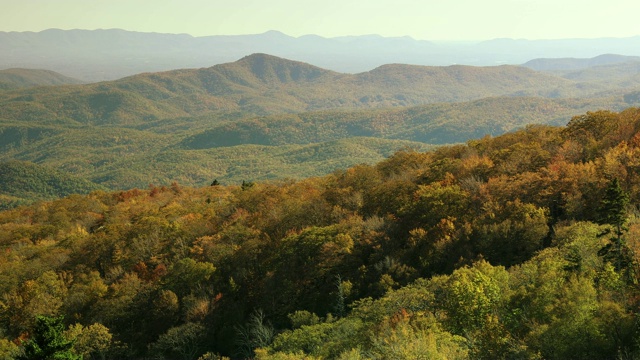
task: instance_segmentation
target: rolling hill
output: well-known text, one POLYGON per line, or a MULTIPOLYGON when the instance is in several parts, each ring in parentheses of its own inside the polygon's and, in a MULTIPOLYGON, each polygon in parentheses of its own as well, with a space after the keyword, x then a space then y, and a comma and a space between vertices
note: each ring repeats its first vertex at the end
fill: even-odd
POLYGON ((50 86, 74 84, 79 84, 83 82, 80 80, 68 77, 58 73, 48 70, 29 69, 17 68, 11 68, 13 69, 0 70, 0 90, 11 90, 41 86, 50 86))
POLYGON ((516 66, 478 67, 462 66, 432 67, 409 65, 386 65, 368 72, 354 75, 337 73, 307 64, 262 54, 255 54, 234 62, 196 70, 178 70, 160 73, 141 74, 115 81, 92 84, 27 89, 0 93, 0 119, 29 121, 46 119, 50 122, 80 125, 139 125, 149 121, 171 118, 190 117, 213 113, 240 112, 259 115, 341 108, 379 108, 397 106, 411 106, 442 102, 457 102, 499 96, 580 97, 591 96, 618 87, 618 83, 606 87, 591 87, 582 83, 516 66))
POLYGON ((141 74, 118 80, 93 84, 40 87, 0 92, 0 161, 20 160, 48 166, 112 189, 146 188, 150 184, 208 185, 215 179, 227 184, 287 178, 303 178, 320 175, 361 163, 374 163, 402 148, 427 149, 437 145, 462 142, 487 135, 497 135, 532 124, 564 125, 575 115, 598 109, 620 110, 640 103, 637 86, 621 87, 616 83, 576 81, 516 66, 477 67, 463 66, 434 67, 391 64, 361 74, 343 74, 299 62, 262 54, 255 54, 233 62, 208 68, 141 74))
POLYGON ((205 186, 215 179, 225 184, 241 183, 244 179, 260 181, 285 178, 303 178, 320 175, 360 163, 374 163, 402 148, 429 149, 435 144, 456 143, 490 134, 496 135, 532 124, 566 124, 574 115, 594 109, 621 109, 629 106, 620 99, 610 98, 576 100, 513 97, 507 98, 492 98, 463 103, 445 103, 393 109, 333 110, 246 118, 237 114, 226 119, 215 117, 184 118, 152 122, 138 127, 108 126, 70 126, 17 122, 0 122, 0 161, 16 159, 44 164, 114 189, 145 188, 150 184, 169 184, 175 181, 185 185, 205 186))
MULTIPOLYGON (((610 98, 586 101, 514 97, 495 97, 468 102, 436 104, 388 109, 347 111, 335 110, 255 117, 224 123, 199 132, 184 139, 180 145, 187 149, 199 149, 216 148, 249 144, 277 146, 291 144, 307 144, 362 136, 389 139, 400 139, 432 144, 446 144, 462 142, 487 135, 497 135, 533 124, 565 125, 574 114, 594 108, 606 108, 612 105, 610 98)), ((613 108, 625 107, 620 103, 613 108)))

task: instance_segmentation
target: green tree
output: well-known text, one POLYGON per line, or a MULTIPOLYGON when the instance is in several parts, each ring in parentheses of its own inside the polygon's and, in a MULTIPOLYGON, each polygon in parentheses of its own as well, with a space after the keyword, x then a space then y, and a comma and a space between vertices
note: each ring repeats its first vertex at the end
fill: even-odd
POLYGON ((166 286, 176 294, 179 296, 184 296, 194 291, 201 293, 202 292, 206 292, 210 278, 215 273, 216 269, 214 265, 208 262, 199 262, 189 258, 184 258, 173 265, 166 278, 166 286))
POLYGON ((460 335, 484 328, 491 316, 497 315, 508 295, 507 285, 509 281, 509 275, 503 267, 494 267, 485 261, 479 261, 471 267, 459 268, 448 278, 439 294, 439 306, 447 312, 447 319, 444 323, 452 333, 460 335))
POLYGON ((198 323, 189 322, 170 329, 159 337, 157 341, 150 346, 152 351, 160 355, 165 355, 172 359, 180 359, 187 360, 196 359, 202 349, 202 340, 206 333, 206 328, 202 325, 198 323))
POLYGON ((627 218, 627 213, 626 208, 629 202, 629 195, 622 189, 618 179, 616 178, 610 181, 605 191, 605 195, 601 202, 599 209, 599 217, 598 222, 601 224, 608 224, 614 227, 615 234, 618 240, 622 236, 627 218))
POLYGON ((601 224, 607 224, 613 226, 614 237, 611 238, 611 242, 601 249, 600 254, 607 260, 612 262, 617 270, 628 267, 629 263, 633 259, 629 256, 629 252, 624 242, 622 236, 626 230, 625 225, 627 218, 627 206, 629 202, 629 196, 621 187, 617 177, 609 182, 598 210, 599 217, 598 222, 601 224))
POLYGON ((82 359, 82 355, 76 355, 73 351, 74 341, 65 338, 64 331, 63 316, 57 317, 37 316, 36 323, 32 337, 24 344, 24 354, 17 358, 21 360, 52 360, 71 360, 82 359))

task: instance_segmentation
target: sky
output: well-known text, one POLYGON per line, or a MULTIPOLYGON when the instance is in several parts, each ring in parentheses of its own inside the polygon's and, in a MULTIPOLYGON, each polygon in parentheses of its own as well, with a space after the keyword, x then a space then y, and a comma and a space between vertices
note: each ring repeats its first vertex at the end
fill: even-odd
POLYGON ((0 31, 39 31, 51 28, 66 29, 107 29, 116 28, 133 31, 169 33, 186 33, 195 36, 256 34, 276 30, 295 37, 312 34, 329 37, 377 34, 388 37, 409 36, 415 39, 437 41, 474 41, 498 38, 537 39, 627 37, 640 35, 637 17, 640 12, 640 1, 634 0, 397 0, 326 0, 318 1, 296 0, 17 0, 0 0, 0 31))

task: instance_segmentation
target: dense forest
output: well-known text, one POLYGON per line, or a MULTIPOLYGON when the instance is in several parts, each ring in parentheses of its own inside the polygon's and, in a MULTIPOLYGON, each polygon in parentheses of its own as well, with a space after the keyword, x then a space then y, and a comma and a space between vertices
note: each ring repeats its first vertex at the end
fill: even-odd
POLYGON ((14 160, 12 161, 0 162, 0 210, 10 209, 20 205, 26 205, 38 200, 51 200, 73 194, 85 194, 97 190, 106 190, 106 188, 86 180, 46 166, 38 165, 28 162, 14 160))
POLYGON ((640 357, 640 289, 638 285, 640 250, 640 108, 630 108, 620 112, 596 111, 573 117, 567 126, 534 125, 500 136, 490 136, 424 152, 405 149, 374 165, 359 165, 324 176, 305 179, 207 186, 195 188, 177 184, 111 192, 100 190, 0 212, 0 359, 14 359, 46 353, 73 358, 245 359, 631 359, 640 357))

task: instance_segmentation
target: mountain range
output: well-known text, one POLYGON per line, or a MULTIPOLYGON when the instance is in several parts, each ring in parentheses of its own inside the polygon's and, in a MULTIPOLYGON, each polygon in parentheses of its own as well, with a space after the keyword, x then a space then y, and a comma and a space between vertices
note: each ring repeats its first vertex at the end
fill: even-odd
POLYGON ((294 37, 275 31, 252 35, 213 36, 195 37, 184 34, 167 34, 134 32, 116 29, 98 30, 68 30, 50 29, 39 32, 0 32, 0 69, 13 68, 32 68, 52 70, 88 82, 111 80, 144 72, 155 72, 183 68, 200 68, 234 61, 253 53, 264 53, 299 61, 340 72, 354 73, 365 72, 385 64, 396 63, 437 66, 460 64, 479 66, 507 64, 521 64, 536 58, 588 58, 609 53, 640 57, 640 36, 623 38, 544 40, 498 39, 480 42, 432 42, 404 37, 388 38, 377 35, 355 36, 328 38, 312 35, 294 37))
MULTIPOLYGON (((252 54, 234 62, 203 68, 139 74, 117 80, 99 83, 50 85, 50 72, 20 70, 33 76, 32 87, 0 91, 0 161, 20 160, 55 169, 111 189, 123 189, 175 182, 186 185, 208 185, 216 178, 222 183, 317 176, 361 163, 375 163, 403 148, 426 150, 438 145, 463 142, 488 135, 497 135, 533 124, 564 125, 575 115, 598 109, 619 110, 640 104, 640 83, 635 61, 611 61, 601 65, 559 73, 551 70, 537 71, 527 67, 508 65, 480 67, 458 65, 442 67, 396 64, 390 64, 359 74, 340 73, 305 63, 264 54, 252 54)), ((45 173, 49 170, 38 170, 29 174, 45 173)))
POLYGON ((531 60, 521 65, 539 71, 546 71, 559 73, 583 70, 589 68, 601 66, 605 66, 628 63, 640 62, 640 56, 629 56, 613 54, 603 54, 590 58, 539 58, 531 60))
POLYGON ((368 72, 356 74, 339 73, 304 63, 264 54, 253 54, 232 63, 216 65, 209 68, 176 70, 158 73, 145 73, 109 82, 51 87, 40 87, 0 92, 0 118, 21 121, 41 121, 79 125, 105 125, 142 126, 157 120, 239 113, 246 115, 264 115, 338 109, 380 108, 478 100, 485 97, 506 96, 554 98, 573 98, 618 96, 634 91, 640 84, 639 63, 625 63, 589 68, 590 75, 572 79, 511 65, 479 67, 457 65, 444 67, 392 64, 382 66, 368 72), (608 76, 616 71, 618 76, 608 76))

